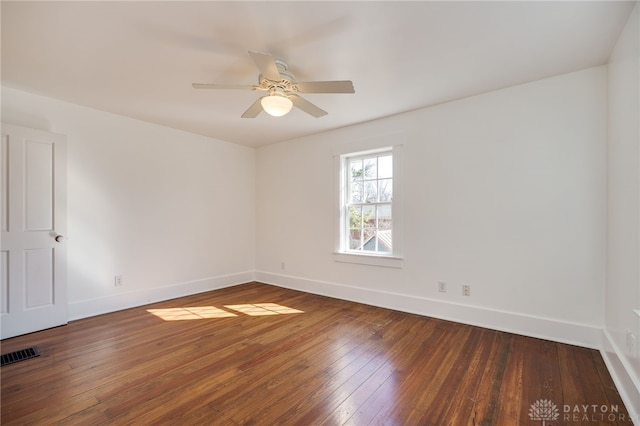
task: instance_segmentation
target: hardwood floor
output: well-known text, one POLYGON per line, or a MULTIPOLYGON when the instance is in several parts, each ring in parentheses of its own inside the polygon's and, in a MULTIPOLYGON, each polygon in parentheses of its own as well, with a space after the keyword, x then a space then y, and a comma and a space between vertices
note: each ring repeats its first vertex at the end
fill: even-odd
POLYGON ((2 341, 2 354, 37 344, 42 353, 40 357, 1 367, 1 424, 122 425, 126 424, 181 425, 371 425, 542 425, 564 425, 630 424, 626 410, 598 351, 318 296, 256 283, 252 283, 77 321, 62 327, 2 341), (558 409, 532 419, 529 414, 543 403, 546 399, 558 409))

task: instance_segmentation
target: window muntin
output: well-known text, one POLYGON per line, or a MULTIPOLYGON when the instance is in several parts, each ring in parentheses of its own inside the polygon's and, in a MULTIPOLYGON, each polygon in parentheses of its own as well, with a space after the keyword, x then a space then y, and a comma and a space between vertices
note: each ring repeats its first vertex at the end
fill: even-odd
POLYGON ((343 246, 346 252, 362 254, 378 254, 387 255, 393 253, 392 217, 393 187, 393 157, 391 149, 382 152, 348 155, 344 157, 346 195, 343 209, 345 230, 343 234, 343 246))

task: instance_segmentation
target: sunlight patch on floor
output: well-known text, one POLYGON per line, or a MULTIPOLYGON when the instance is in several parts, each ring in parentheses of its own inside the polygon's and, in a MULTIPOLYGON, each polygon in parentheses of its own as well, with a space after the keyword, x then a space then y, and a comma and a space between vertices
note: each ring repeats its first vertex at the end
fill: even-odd
POLYGON ((147 309, 148 312, 166 321, 173 321, 188 320, 233 317, 237 316, 237 315, 222 309, 211 306, 205 306, 203 307, 166 308, 162 309, 147 309))
MULTIPOLYGON (((185 307, 173 308, 147 309, 148 312, 166 321, 196 320, 203 319, 234 317, 238 316, 238 314, 212 306, 204 306, 200 307, 185 307)), ((273 303, 260 303, 256 304, 224 305, 227 309, 251 316, 260 316, 290 314, 304 313, 304 311, 299 310, 273 303)))
POLYGON ((273 303, 259 303, 257 304, 225 305, 225 308, 233 310, 252 316, 262 316, 273 315, 288 314, 305 313, 302 311, 277 304, 273 303))

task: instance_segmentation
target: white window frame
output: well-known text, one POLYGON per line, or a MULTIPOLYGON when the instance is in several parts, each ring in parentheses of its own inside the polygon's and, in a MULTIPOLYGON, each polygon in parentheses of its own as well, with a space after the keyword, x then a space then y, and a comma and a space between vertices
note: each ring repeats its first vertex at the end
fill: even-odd
POLYGON ((402 149, 403 145, 388 145, 389 137, 376 141, 364 141, 363 145, 369 145, 369 149, 358 150, 357 146, 354 150, 345 150, 334 155, 336 181, 336 209, 337 213, 335 231, 335 247, 333 256, 335 261, 342 262, 396 268, 402 268, 403 264, 402 251, 403 244, 402 227, 402 149), (376 155, 384 152, 391 152, 393 160, 393 186, 392 213, 392 234, 393 238, 392 253, 380 253, 348 250, 348 228, 347 205, 348 190, 349 185, 347 159, 359 156, 376 155))

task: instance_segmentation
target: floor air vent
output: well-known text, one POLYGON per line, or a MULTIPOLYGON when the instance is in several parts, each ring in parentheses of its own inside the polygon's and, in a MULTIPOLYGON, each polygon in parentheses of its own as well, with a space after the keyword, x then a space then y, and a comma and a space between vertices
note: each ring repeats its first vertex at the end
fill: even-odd
POLYGON ((7 365, 28 359, 40 356, 40 353, 38 348, 34 346, 26 349, 24 349, 1 355, 1 366, 7 365))

